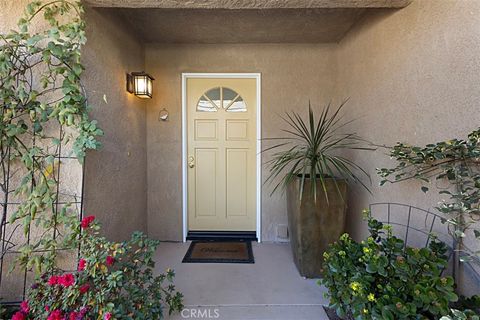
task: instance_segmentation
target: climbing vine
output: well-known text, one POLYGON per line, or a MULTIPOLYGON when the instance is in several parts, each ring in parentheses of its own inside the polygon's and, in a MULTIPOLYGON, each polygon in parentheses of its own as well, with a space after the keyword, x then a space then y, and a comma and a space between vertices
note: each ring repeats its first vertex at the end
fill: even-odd
POLYGON ((0 234, 5 241, 1 249, 2 257, 9 252, 19 252, 16 266, 41 272, 54 266, 59 249, 63 249, 60 239, 65 238, 68 231, 62 227, 65 220, 78 213, 70 203, 59 205, 62 194, 59 190, 61 164, 65 158, 73 157, 82 163, 87 149, 97 149, 100 144, 95 138, 103 133, 95 121, 90 119, 88 113, 90 109, 81 79, 84 68, 81 62, 81 49, 86 41, 83 9, 80 3, 66 0, 56 0, 45 3, 34 1, 27 6, 23 17, 18 23, 18 28, 0 36, 0 198, 2 205, 0 234), (23 237, 16 236, 21 227, 23 237), (31 236, 33 229, 36 236, 31 236))
POLYGON ((387 182, 394 183, 414 179, 424 182, 421 190, 426 193, 430 190, 428 185, 435 181, 446 181, 447 185, 440 188, 438 193, 448 198, 440 202, 436 209, 443 213, 448 224, 450 233, 456 241, 456 249, 460 259, 468 259, 480 263, 480 232, 478 223, 480 219, 480 128, 469 134, 466 140, 455 139, 428 145, 421 147, 399 143, 390 149, 390 156, 398 162, 397 167, 377 169, 378 174, 383 178, 381 185, 387 182), (474 247, 467 246, 464 241, 467 235, 472 235, 477 240, 474 247))

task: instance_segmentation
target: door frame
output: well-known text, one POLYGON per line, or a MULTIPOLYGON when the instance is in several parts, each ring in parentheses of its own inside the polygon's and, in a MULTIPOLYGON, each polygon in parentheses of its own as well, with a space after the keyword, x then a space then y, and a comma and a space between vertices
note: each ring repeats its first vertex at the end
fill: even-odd
POLYGON ((187 104, 186 89, 187 79, 196 78, 222 78, 255 79, 256 81, 257 108, 256 115, 256 235, 259 243, 261 240, 261 73, 182 73, 182 159, 182 230, 183 235, 182 236, 183 242, 186 242, 186 238, 188 233, 188 212, 187 169, 187 145, 188 141, 187 132, 187 104))

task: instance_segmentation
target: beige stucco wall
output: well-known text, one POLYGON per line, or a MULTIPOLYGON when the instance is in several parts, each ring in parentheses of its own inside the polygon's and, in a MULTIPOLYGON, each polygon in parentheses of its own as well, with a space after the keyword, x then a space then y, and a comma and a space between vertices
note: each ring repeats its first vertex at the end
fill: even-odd
MULTIPOLYGON (((125 92, 125 72, 135 70, 142 70, 144 66, 144 52, 142 44, 136 41, 135 37, 121 27, 122 23, 111 15, 88 9, 87 18, 88 27, 87 31, 88 43, 83 52, 83 61, 86 68, 83 80, 88 92, 89 102, 93 107, 92 117, 98 119, 100 125, 105 131, 105 136, 101 138, 104 146, 100 151, 90 152, 87 157, 85 181, 85 213, 96 215, 103 224, 105 235, 112 239, 126 239, 132 231, 141 230, 146 231, 146 188, 145 103, 125 92), (107 97, 108 104, 104 103, 103 95, 107 97)), ((61 201, 73 201, 73 195, 80 196, 82 183, 82 166, 75 160, 63 159, 61 175, 61 201)), ((9 274, 10 265, 14 262, 14 255, 6 255, 5 259, 0 290, 0 297, 4 301, 14 301, 22 299, 23 273, 20 269, 9 274)), ((16 28, 16 24, 29 0, 0 0, 0 32, 4 33, 16 28)), ((60 262, 62 267, 69 269, 75 269, 76 252, 66 252, 60 262)), ((40 30, 46 23, 40 18, 33 22, 32 31, 40 30)), ((31 238, 42 236, 41 230, 33 228, 31 238)), ((25 236, 18 230, 13 238, 19 242, 25 236)), ((62 155, 69 155, 70 144, 63 149, 62 155)), ((33 272, 28 272, 28 281, 33 280, 33 272)), ((51 128, 53 135, 59 134, 57 128, 51 128)), ((9 226, 6 231, 8 235, 9 230, 14 228, 9 226)), ((15 209, 11 205, 9 212, 15 209)))
MULTIPOLYGON (((262 137, 278 137, 281 133, 282 124, 278 116, 285 111, 294 109, 307 111, 309 98, 317 108, 317 103, 332 98, 335 79, 335 65, 334 46, 330 45, 284 45, 151 45, 146 47, 146 69, 156 77, 154 84, 154 98, 148 103, 147 110, 148 186, 148 232, 151 237, 167 240, 182 240, 182 222, 181 119, 181 72, 260 72, 262 76, 262 137), (158 112, 165 107, 170 113, 170 120, 166 122, 158 122, 158 112)), ((287 224, 285 199, 281 193, 270 196, 272 188, 264 185, 262 192, 262 225, 263 239, 267 241, 277 241, 276 228, 278 224, 287 224)))
MULTIPOLYGON (((419 144, 462 136, 479 126, 478 106, 480 101, 480 2, 465 0, 415 0, 409 7, 394 12, 378 10, 368 13, 339 44, 323 45, 304 44, 252 45, 150 45, 145 48, 118 19, 104 11, 90 10, 87 15, 89 41, 83 53, 87 71, 84 78, 94 110, 92 114, 106 133, 102 150, 89 153, 86 166, 85 197, 86 214, 97 215, 104 224, 105 233, 112 238, 123 239, 133 230, 147 230, 152 237, 164 240, 181 240, 181 72, 262 72, 263 137, 280 135, 281 122, 276 114, 288 110, 305 108, 309 98, 317 108, 332 98, 336 103, 349 96, 348 117, 360 117, 353 127, 358 133, 378 144, 392 145, 399 140, 419 144), (146 69, 155 77, 154 99, 146 102, 125 93, 125 72, 146 69), (171 113, 169 122, 158 122, 158 112, 164 107, 171 113), (102 102, 104 93, 109 103, 102 102)), ((415 182, 379 188, 374 168, 393 164, 383 150, 373 153, 354 153, 348 154, 367 169, 374 179, 373 196, 355 187, 351 189, 347 229, 357 238, 364 237, 366 229, 360 218, 360 211, 370 203, 382 201, 409 203, 426 209, 433 208, 439 200, 432 192, 426 195, 418 191, 415 182)), ((264 186, 262 194, 262 227, 264 240, 276 241, 276 225, 286 224, 285 199, 280 193, 270 197, 270 187, 264 186)), ((27 1, 0 0, 0 30, 4 31, 14 26, 27 1)))
MULTIPOLYGON (((302 108, 310 98, 317 106, 333 98, 337 103, 347 97, 351 98, 346 110, 349 118, 359 118, 352 128, 374 143, 392 145, 400 140, 419 145, 456 137, 462 137, 479 126, 478 105, 480 98, 480 57, 478 48, 480 43, 480 1, 418 0, 406 8, 395 12, 376 10, 367 14, 340 43, 327 46, 301 45, 237 45, 171 46, 151 45, 146 48, 146 68, 158 78, 155 84, 155 98, 149 103, 147 111, 148 181, 149 186, 148 209, 149 235, 164 239, 179 240, 181 235, 181 111, 180 76, 182 72, 262 72, 263 136, 279 135, 280 122, 274 112, 302 108), (157 122, 158 111, 165 106, 171 113, 170 122, 162 123, 157 122)), ((367 232, 360 215, 361 210, 374 202, 400 202, 432 210, 440 199, 433 190, 426 195, 419 191, 419 184, 413 182, 379 187, 375 168, 394 165, 383 148, 375 152, 353 152, 348 155, 368 170, 373 177, 372 196, 354 185, 350 192, 347 230, 360 240, 367 232)), ((276 241, 276 225, 286 223, 284 198, 279 194, 270 197, 268 188, 264 187, 262 205, 263 236, 265 240, 276 241)))
MULTIPOLYGON (((378 144, 392 145, 399 141, 420 145, 452 138, 465 138, 467 133, 479 127, 480 123, 479 107, 480 93, 480 2, 463 0, 417 0, 407 7, 394 13, 381 11, 366 14, 362 21, 341 41, 338 47, 338 78, 336 90, 338 97, 350 96, 351 100, 348 106, 349 116, 360 118, 354 125, 358 133, 378 144)), ((354 152, 349 155, 368 170, 374 178, 373 196, 355 187, 350 194, 349 205, 348 230, 357 238, 364 236, 366 231, 359 212, 370 203, 382 201, 406 203, 432 210, 439 200, 434 189, 424 196, 417 183, 409 182, 378 187, 379 180, 375 175, 375 168, 395 165, 385 154, 385 149, 373 153, 354 152)))
MULTIPOLYGON (((144 47, 115 16, 103 10, 97 9, 87 9, 86 17, 88 42, 83 51, 83 60, 86 70, 82 78, 88 93, 89 103, 93 106, 92 117, 98 120, 100 126, 106 133, 101 139, 103 146, 101 150, 88 153, 85 171, 85 214, 97 216, 103 224, 104 233, 112 239, 123 239, 128 237, 132 231, 139 230, 146 231, 146 151, 145 102, 125 92, 125 73, 144 69, 144 47), (104 94, 109 103, 104 103, 104 94)), ((31 1, 25 0, 0 0, 0 32, 6 32, 15 27, 25 7, 31 1)), ((72 174, 64 180, 75 180, 74 184, 78 185, 80 166, 72 164, 68 166, 72 174)), ((42 20, 38 19, 34 24, 33 28, 41 26, 42 20)))
POLYGON ((146 231, 146 196, 147 192, 146 171, 146 152, 145 101, 126 92, 125 73, 144 69, 144 47, 116 17, 105 11, 91 9, 86 11, 88 43, 83 50, 83 59, 86 69, 84 79, 89 95, 89 103, 95 107, 92 112, 92 117, 96 119, 106 134, 100 139, 104 146, 98 151, 88 152, 85 167, 85 214, 98 216, 103 225, 103 232, 112 239, 121 240, 130 237, 131 232, 138 230, 146 231), (105 94, 107 103, 102 99, 105 94))

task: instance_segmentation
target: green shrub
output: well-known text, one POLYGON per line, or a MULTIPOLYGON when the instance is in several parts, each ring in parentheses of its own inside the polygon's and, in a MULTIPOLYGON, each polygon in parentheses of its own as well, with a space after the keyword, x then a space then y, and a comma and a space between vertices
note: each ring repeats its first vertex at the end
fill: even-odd
POLYGON ((451 310, 451 314, 443 317, 439 320, 480 320, 480 295, 473 295, 475 296, 468 297, 460 296, 459 301, 454 304, 451 310))
POLYGON ((442 277, 441 272, 447 266, 446 247, 442 242, 432 241, 429 247, 420 249, 408 247, 404 247, 404 241, 392 235, 391 227, 384 225, 371 217, 369 211, 364 211, 368 218, 368 224, 370 236, 367 240, 360 243, 353 241, 348 234, 342 235, 338 242, 334 243, 324 255, 324 278, 319 282, 327 287, 328 291, 327 296, 330 300, 330 307, 334 308, 340 317, 344 317, 350 314, 356 319, 427 319, 438 318, 449 313, 449 303, 456 301, 458 297, 454 292, 454 280, 450 277, 442 277))
POLYGON ((71 272, 60 270, 39 277, 28 292, 28 300, 22 303, 21 310, 16 313, 12 319, 18 320, 33 319, 46 319, 50 320, 63 319, 75 320, 90 319, 163 319, 163 308, 168 307, 169 313, 182 310, 182 294, 176 291, 175 287, 172 283, 174 272, 168 268, 165 274, 155 276, 153 271, 154 265, 153 256, 158 242, 150 239, 138 232, 133 234, 131 240, 119 243, 108 241, 104 238, 99 236, 99 226, 94 220, 94 216, 84 218, 81 222, 73 222, 70 227, 72 231, 66 242, 73 244, 80 238, 80 258, 77 271, 71 272))
POLYGON ((451 314, 447 316, 443 316, 440 320, 480 320, 480 315, 476 313, 472 310, 463 310, 451 309, 451 314))

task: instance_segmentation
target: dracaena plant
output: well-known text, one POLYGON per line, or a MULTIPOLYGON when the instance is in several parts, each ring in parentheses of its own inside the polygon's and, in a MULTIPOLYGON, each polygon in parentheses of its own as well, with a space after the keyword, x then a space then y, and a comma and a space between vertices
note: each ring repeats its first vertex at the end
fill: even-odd
MULTIPOLYGON (((274 145, 264 150, 264 152, 274 150, 271 158, 267 163, 269 167, 269 175, 265 182, 279 181, 274 186, 272 193, 281 187, 285 188, 297 177, 301 178, 300 189, 300 197, 302 197, 306 180, 312 179, 310 192, 317 201, 317 182, 319 182, 327 204, 329 200, 327 194, 327 178, 334 177, 359 184, 369 192, 368 184, 364 182, 364 178, 371 182, 369 174, 359 165, 342 155, 341 151, 358 150, 374 150, 366 141, 353 132, 345 132, 346 127, 354 120, 345 120, 341 112, 345 105, 346 100, 335 109, 329 104, 323 108, 318 119, 309 103, 308 119, 303 119, 300 114, 294 111, 286 113, 282 118, 286 126, 282 130, 287 136, 276 138, 268 138, 264 140, 278 141, 274 145)), ((341 195, 337 179, 333 179, 337 191, 341 198, 341 195)))

